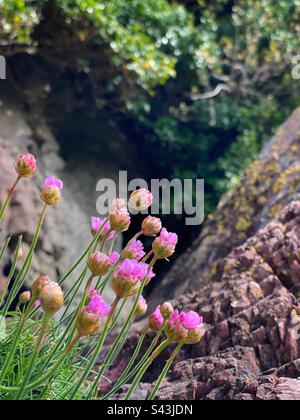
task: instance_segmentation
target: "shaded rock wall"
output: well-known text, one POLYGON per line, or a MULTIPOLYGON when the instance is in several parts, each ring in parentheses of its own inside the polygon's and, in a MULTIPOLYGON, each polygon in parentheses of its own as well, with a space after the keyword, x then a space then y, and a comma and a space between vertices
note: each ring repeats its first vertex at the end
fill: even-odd
POLYGON ((175 264, 160 286, 154 293, 153 298, 157 300, 168 297, 171 293, 175 296, 190 289, 197 288, 209 281, 214 273, 219 262, 231 251, 263 227, 289 203, 300 198, 300 109, 297 109, 265 147, 257 161, 252 164, 238 186, 223 197, 217 209, 206 222, 198 239, 193 243, 191 247, 175 264))

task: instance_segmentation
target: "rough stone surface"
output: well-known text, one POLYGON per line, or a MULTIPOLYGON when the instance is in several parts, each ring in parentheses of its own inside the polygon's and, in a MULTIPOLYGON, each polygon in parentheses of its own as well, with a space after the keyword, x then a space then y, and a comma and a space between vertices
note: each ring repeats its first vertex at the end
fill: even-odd
POLYGON ((205 224, 198 239, 193 244, 190 249, 175 263, 174 267, 165 278, 153 296, 155 300, 168 297, 172 292, 174 297, 181 293, 194 288, 210 280, 215 271, 218 264, 230 252, 268 223, 289 203, 300 198, 300 108, 298 108, 265 147, 257 161, 252 164, 238 186, 223 197, 219 204, 218 208, 209 218, 205 224), (172 287, 175 283, 178 287, 172 287))
MULTIPOLYGON (((184 347, 158 394, 158 398, 162 400, 178 399, 235 400, 273 400, 300 399, 300 363, 300 344, 299 340, 300 322, 299 286, 300 202, 296 201, 290 204, 264 228, 233 251, 219 263, 209 285, 183 295, 172 302, 178 309, 193 310, 203 314, 207 331, 201 343, 197 345, 184 347)), ((138 339, 139 324, 129 339, 122 353, 122 360, 116 363, 117 368, 111 370, 111 379, 118 375, 132 351, 138 339)), ((143 394, 151 389, 165 362, 167 351, 155 363, 144 378, 145 382, 142 387, 143 394)), ((149 336, 142 355, 151 340, 149 336)), ((135 397, 142 397, 139 390, 135 397)))

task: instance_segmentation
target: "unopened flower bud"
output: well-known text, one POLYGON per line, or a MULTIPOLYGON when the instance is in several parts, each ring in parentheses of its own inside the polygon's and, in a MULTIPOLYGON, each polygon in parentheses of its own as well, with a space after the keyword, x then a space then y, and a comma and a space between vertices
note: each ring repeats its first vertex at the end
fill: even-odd
POLYGON ((15 166, 16 171, 20 177, 29 178, 33 177, 36 173, 37 169, 37 164, 35 156, 31 154, 21 154, 15 166))
POLYGON ((19 297, 19 302, 20 304, 24 304, 28 303, 31 299, 31 293, 30 291, 26 291, 22 293, 21 293, 19 297))
POLYGON ((178 237, 177 234, 173 233, 169 233, 164 227, 161 232, 160 236, 155 239, 152 246, 153 248, 154 254, 157 259, 163 259, 168 258, 174 254, 176 246, 178 241, 178 237))
POLYGON ((143 221, 142 226, 142 231, 145 236, 148 236, 153 237, 157 235, 161 231, 162 227, 162 223, 160 219, 156 217, 150 216, 149 216, 143 221))
POLYGON ((106 302, 105 302, 97 291, 94 291, 93 295, 88 305, 82 308, 77 318, 76 325, 78 332, 81 337, 92 335, 98 333, 101 327, 103 318, 109 314, 111 310, 111 306, 106 302))
POLYGON ((110 216, 110 221, 111 229, 117 233, 121 233, 126 231, 129 229, 131 221, 130 216, 127 212, 123 212, 119 210, 115 210, 110 216))
POLYGON ((109 270, 113 267, 119 259, 119 254, 116 252, 112 252, 110 256, 107 256, 105 253, 97 251, 90 256, 87 263, 88 267, 93 275, 96 277, 97 276, 101 276, 107 274, 109 270))
POLYGON ((166 302, 161 305, 160 310, 161 314, 165 320, 168 320, 170 316, 171 316, 174 311, 174 309, 170 302, 166 302))
POLYGON ((54 314, 60 310, 64 303, 64 294, 60 286, 55 282, 51 282, 43 288, 42 289, 40 295, 41 306, 44 311, 47 315, 53 316, 54 314))
POLYGON ((61 180, 57 179, 54 177, 50 177, 45 180, 41 194, 41 199, 48 205, 55 205, 59 203, 61 198, 61 192, 63 188, 63 183, 61 180))
POLYGON ((31 288, 32 294, 35 298, 39 298, 40 294, 42 289, 50 283, 50 278, 47 276, 41 276, 36 279, 31 288))
POLYGON ((150 329, 157 332, 158 331, 163 327, 164 321, 163 317, 162 317, 160 309, 160 305, 159 305, 154 312, 150 315, 148 320, 150 329))
POLYGON ((142 211, 146 210, 150 207, 151 207, 153 200, 153 194, 145 188, 141 188, 132 192, 128 205, 131 208, 138 211, 142 211))
POLYGON ((136 310, 135 314, 137 317, 141 317, 145 315, 147 313, 148 307, 147 302, 143 296, 140 296, 136 310))

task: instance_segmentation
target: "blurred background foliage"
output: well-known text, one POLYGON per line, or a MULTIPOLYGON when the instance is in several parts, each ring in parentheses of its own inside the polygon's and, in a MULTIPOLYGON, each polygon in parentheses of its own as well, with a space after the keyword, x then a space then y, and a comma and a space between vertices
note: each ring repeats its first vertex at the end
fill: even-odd
MULTIPOLYGON (((81 44, 87 43, 102 46, 110 52, 104 56, 110 66, 118 70, 113 77, 108 74, 106 82, 109 90, 120 96, 117 109, 113 109, 108 97, 95 92, 92 106, 103 113, 109 111, 109 117, 137 146, 146 157, 149 168, 157 176, 188 178, 206 178, 206 211, 212 211, 222 193, 237 183, 246 166, 256 157, 263 144, 299 103, 299 81, 292 78, 292 58, 300 52, 300 0, 176 0, 68 0, 47 1, 0 0, 1 42, 39 48, 39 41, 36 32, 40 24, 49 18, 47 7, 55 8, 81 44)), ((100 71, 79 49, 75 69, 92 78, 93 72, 100 71)))

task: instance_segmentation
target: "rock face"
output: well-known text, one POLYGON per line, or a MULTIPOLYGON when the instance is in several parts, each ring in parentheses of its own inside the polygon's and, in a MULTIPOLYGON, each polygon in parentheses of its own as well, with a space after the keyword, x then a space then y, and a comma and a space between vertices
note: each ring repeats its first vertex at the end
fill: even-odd
MULTIPOLYGON (((300 288, 300 234, 300 201, 295 201, 290 204, 264 228, 233 251, 219 263, 209 285, 185 294, 172 303, 179 309, 194 310, 203 314, 207 328, 207 332, 202 342, 197 345, 184 347, 158 394, 158 398, 162 400, 180 399, 231 400, 273 400, 300 399, 300 347, 300 303, 298 299, 300 288)), ((166 351, 144 378, 145 382, 136 394, 136 398, 145 398, 163 367, 167 356, 166 351)), ((126 365, 126 356, 134 346, 138 338, 138 334, 132 334, 122 355, 122 362, 126 365)), ((112 370, 112 379, 117 372, 112 370)))
POLYGON ((222 258, 226 257, 235 247, 241 244, 248 238, 256 233, 269 222, 289 203, 300 198, 300 107, 292 115, 265 147, 257 161, 253 163, 238 186, 223 197, 217 209, 205 224, 199 237, 191 247, 175 264, 153 296, 154 301, 169 297, 171 292, 175 296, 190 289, 196 288, 210 280, 222 258))
MULTIPOLYGON (((108 158, 100 163, 94 156, 99 156, 99 150, 91 150, 84 136, 90 135, 86 127, 82 127, 82 143, 85 147, 80 148, 78 144, 78 133, 68 133, 68 147, 61 143, 59 136, 55 136, 55 127, 48 119, 49 94, 48 90, 52 83, 51 75, 43 72, 43 67, 37 58, 29 56, 20 60, 24 67, 27 62, 27 73, 14 62, 14 72, 9 70, 7 80, 1 81, 0 102, 0 203, 2 203, 16 176, 13 165, 20 153, 31 152, 37 155, 39 166, 38 174, 32 181, 22 180, 8 210, 2 236, 13 234, 11 253, 19 235, 23 235, 25 252, 33 237, 42 203, 39 197, 40 189, 44 178, 51 175, 59 176, 64 182, 63 199, 59 206, 48 209, 46 220, 38 244, 32 268, 27 279, 27 286, 31 284, 37 274, 46 274, 57 281, 67 271, 82 253, 91 240, 89 224, 90 217, 97 214, 96 209, 97 192, 96 187, 97 181, 103 177, 118 181, 119 163, 125 161, 130 148, 125 140, 121 138, 119 133, 106 126, 104 122, 97 126, 97 146, 105 148, 108 158), (107 144, 106 137, 99 138, 99 133, 106 136, 107 132, 115 140, 107 144)), ((4 262, 3 274, 7 274, 12 260, 8 257, 4 262)), ((52 110, 52 118, 56 112, 52 110)), ((124 163, 123 169, 127 168, 124 163)), ((69 287, 67 282, 65 288, 69 287)))

